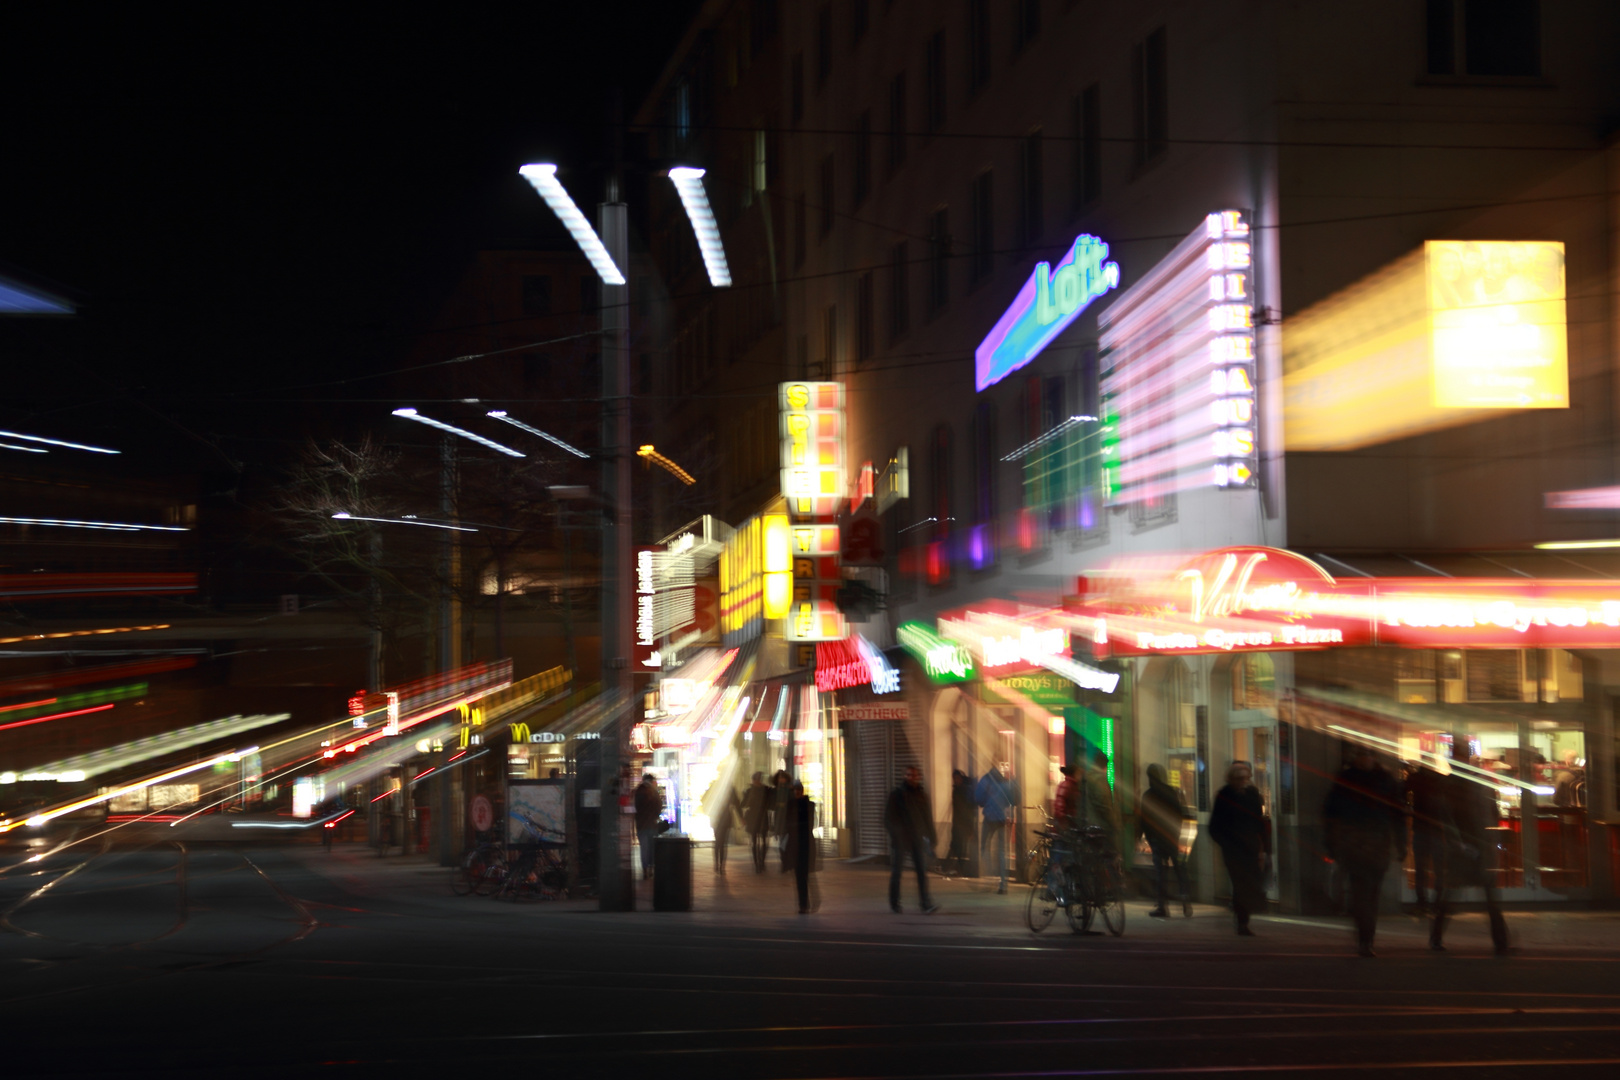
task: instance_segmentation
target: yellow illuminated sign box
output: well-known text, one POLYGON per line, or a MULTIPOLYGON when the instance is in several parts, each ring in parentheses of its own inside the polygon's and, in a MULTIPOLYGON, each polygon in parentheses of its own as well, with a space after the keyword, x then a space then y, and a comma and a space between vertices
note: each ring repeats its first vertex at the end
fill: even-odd
POLYGON ((1287 450, 1345 450, 1384 442, 1479 419, 1489 410, 1568 408, 1568 376, 1564 244, 1552 241, 1428 241, 1425 246, 1283 323, 1285 442, 1287 450))
POLYGON ((836 513, 846 494, 844 395, 842 384, 835 382, 795 382, 779 384, 781 427, 781 478, 783 495, 787 498, 789 510, 796 516, 826 516, 836 513))

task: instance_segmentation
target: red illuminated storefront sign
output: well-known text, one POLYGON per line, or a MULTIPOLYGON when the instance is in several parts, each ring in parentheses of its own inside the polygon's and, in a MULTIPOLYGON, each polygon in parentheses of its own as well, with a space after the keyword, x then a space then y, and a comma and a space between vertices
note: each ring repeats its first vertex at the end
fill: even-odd
POLYGON ((1620 583, 1539 579, 1363 578, 1341 582, 1308 558, 1281 549, 1247 546, 1219 549, 1185 560, 1138 557, 1084 580, 1082 594, 1068 605, 1080 638, 1089 638, 1095 655, 1144 655, 1384 646, 1423 648, 1620 648, 1620 583))

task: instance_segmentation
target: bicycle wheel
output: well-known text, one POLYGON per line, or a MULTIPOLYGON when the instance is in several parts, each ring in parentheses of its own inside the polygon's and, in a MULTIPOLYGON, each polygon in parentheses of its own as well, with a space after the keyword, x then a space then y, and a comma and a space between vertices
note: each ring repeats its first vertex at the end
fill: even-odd
POLYGON ((484 862, 482 872, 476 881, 474 891, 481 896, 490 896, 499 890, 507 875, 507 863, 498 855, 492 855, 484 862))
POLYGON ((1026 859, 1026 873, 1027 883, 1033 886, 1040 884, 1044 877, 1046 868, 1049 862, 1049 848, 1044 842, 1029 849, 1026 859))
POLYGON ((1026 908, 1026 920, 1032 932, 1038 933, 1047 927, 1053 919, 1058 905, 1056 899, 1047 883, 1043 880, 1031 886, 1026 908))
POLYGON ((1125 928, 1125 907, 1122 875, 1117 858, 1104 867, 1099 867, 1097 877, 1099 905, 1105 924, 1112 935, 1121 937, 1125 928))

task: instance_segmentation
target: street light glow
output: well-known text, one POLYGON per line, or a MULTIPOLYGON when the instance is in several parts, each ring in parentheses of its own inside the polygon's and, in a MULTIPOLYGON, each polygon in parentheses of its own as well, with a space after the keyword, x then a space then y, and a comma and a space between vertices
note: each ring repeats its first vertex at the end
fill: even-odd
POLYGON ((493 410, 488 412, 487 416, 500 420, 527 432, 545 439, 570 453, 582 458, 589 458, 589 454, 548 433, 510 417, 505 410, 493 410))
POLYGON ((42 448, 19 446, 10 444, 0 443, 0 449, 40 453, 49 453, 42 448))
POLYGON ((584 215, 578 208, 556 177, 557 165, 549 163, 534 163, 522 166, 519 172, 535 189, 576 241, 602 280, 608 285, 625 285, 626 280, 584 215))
POLYGON ((522 458, 527 456, 521 452, 466 430, 422 415, 414 408, 405 407, 394 410, 392 415, 416 421, 465 438, 513 457, 522 458))
POLYGON ((0 437, 20 439, 26 441, 104 454, 120 454, 121 451, 20 433, 0 430, 0 437))
POLYGON ((658 464, 682 481, 685 485, 690 486, 695 483, 695 479, 675 462, 658 452, 652 444, 645 444, 638 449, 637 454, 658 464))
POLYGON ((467 532, 477 532, 477 528, 424 521, 412 518, 402 518, 398 519, 353 515, 348 512, 341 511, 331 514, 332 518, 340 520, 350 520, 385 523, 395 523, 467 532))
POLYGON ((716 287, 730 287, 731 278, 719 231, 702 182, 706 170, 690 167, 677 167, 669 170, 668 174, 675 187, 692 225, 711 283, 716 287))

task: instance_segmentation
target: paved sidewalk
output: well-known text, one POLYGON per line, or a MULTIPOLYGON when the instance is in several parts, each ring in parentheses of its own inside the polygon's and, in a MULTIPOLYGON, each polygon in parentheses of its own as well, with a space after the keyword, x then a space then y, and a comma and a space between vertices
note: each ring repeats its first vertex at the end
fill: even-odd
MULTIPOLYGON (((1348 918, 1283 915, 1254 917, 1255 938, 1237 938, 1226 908, 1195 904, 1193 918, 1152 919, 1147 901, 1128 902, 1126 932, 1120 939, 1103 933, 1072 934, 1061 912, 1041 934, 1031 933, 1025 921, 1028 887, 1010 883, 1007 895, 997 895, 994 879, 929 878, 932 898, 941 910, 930 916, 919 910, 914 871, 902 875, 902 915, 891 914, 887 906, 888 867, 873 862, 830 861, 814 878, 815 912, 799 916, 792 873, 782 873, 774 855, 764 874, 755 873, 745 848, 733 847, 725 876, 714 872, 710 847, 694 850, 692 912, 653 912, 651 880, 637 880, 637 911, 603 917, 634 920, 678 919, 698 925, 881 938, 902 937, 954 948, 1071 948, 1221 955, 1328 956, 1352 954, 1352 932, 1348 918)), ((441 910, 496 918, 507 912, 537 918, 601 914, 594 899, 509 904, 481 897, 454 897, 447 886, 451 872, 418 855, 380 859, 361 845, 339 845, 329 857, 316 846, 299 848, 311 869, 341 877, 352 887, 361 882, 397 898, 425 901, 441 910)), ((1620 957, 1620 912, 1540 910, 1507 913, 1517 955, 1613 961, 1620 957)), ((1427 924, 1410 915, 1387 915, 1380 921, 1378 945, 1381 956, 1427 955, 1427 924)), ((1456 918, 1447 933, 1448 956, 1482 957, 1492 954, 1485 915, 1467 911, 1456 918)))

